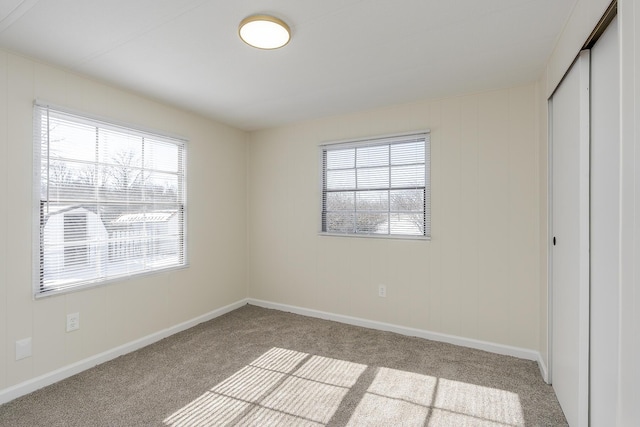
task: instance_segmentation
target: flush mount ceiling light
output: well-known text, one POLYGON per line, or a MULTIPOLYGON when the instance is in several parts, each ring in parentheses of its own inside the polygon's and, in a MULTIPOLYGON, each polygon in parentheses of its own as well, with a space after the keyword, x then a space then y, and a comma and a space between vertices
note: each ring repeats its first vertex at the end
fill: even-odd
POLYGON ((291 36, 289 26, 283 21, 277 18, 267 15, 254 15, 246 18, 240 22, 239 29, 239 36, 244 42, 251 46, 262 49, 276 49, 282 47, 288 43, 291 36))

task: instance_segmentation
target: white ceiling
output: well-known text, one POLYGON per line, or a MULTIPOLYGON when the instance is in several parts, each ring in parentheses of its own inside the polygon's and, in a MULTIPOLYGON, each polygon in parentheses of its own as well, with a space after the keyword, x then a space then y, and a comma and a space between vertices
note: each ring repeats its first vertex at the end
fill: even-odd
POLYGON ((539 77, 576 0, 93 0, 0 0, 0 46, 92 76, 247 130, 276 126, 301 120, 432 98, 505 87, 531 82, 539 77), (285 20, 292 29, 292 41, 281 50, 265 51, 249 48, 237 36, 237 24, 248 15, 266 12, 285 20))

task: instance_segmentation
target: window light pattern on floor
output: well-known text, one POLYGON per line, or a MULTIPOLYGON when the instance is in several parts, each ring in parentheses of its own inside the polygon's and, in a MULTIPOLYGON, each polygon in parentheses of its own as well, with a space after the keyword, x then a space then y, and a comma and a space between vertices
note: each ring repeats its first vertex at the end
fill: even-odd
POLYGON ((524 425, 524 418, 519 398, 517 394, 501 390, 413 373, 386 368, 379 368, 373 381, 354 412, 347 426, 419 426, 517 426, 524 425))
POLYGON ((381 367, 377 368, 355 363, 279 348, 272 349, 163 421, 171 427, 205 426, 327 426, 348 393, 367 369, 375 369, 375 376, 353 412, 346 426, 443 426, 447 425, 466 426, 524 426, 524 418, 518 395, 507 391, 381 367))
POLYGON ((207 425, 216 426, 231 425, 238 426, 279 425, 322 426, 328 423, 344 397, 365 369, 365 365, 317 356, 285 349, 274 348, 165 420, 165 424, 172 426, 198 426, 207 425))

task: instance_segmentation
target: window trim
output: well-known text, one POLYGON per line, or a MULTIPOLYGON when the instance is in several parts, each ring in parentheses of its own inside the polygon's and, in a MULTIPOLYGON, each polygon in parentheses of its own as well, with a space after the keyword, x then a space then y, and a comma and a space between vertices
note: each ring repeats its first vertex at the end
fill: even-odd
POLYGON ((47 102, 40 99, 35 99, 32 105, 33 121, 32 128, 33 136, 32 147, 33 151, 32 190, 32 285, 33 299, 39 299, 57 295, 86 290, 132 279, 189 268, 188 209, 188 139, 182 136, 137 125, 77 110, 47 102), (89 280, 81 284, 64 287, 60 289, 43 289, 40 279, 44 267, 43 262, 43 247, 44 231, 41 216, 45 201, 40 198, 41 161, 42 163, 41 150, 36 149, 36 140, 41 140, 36 134, 37 109, 48 109, 63 114, 75 116, 80 124, 83 120, 92 125, 99 124, 101 128, 112 130, 119 130, 143 137, 155 137, 165 140, 169 139, 181 143, 182 149, 178 151, 183 166, 182 181, 179 191, 183 193, 180 209, 183 221, 181 231, 183 264, 179 265, 164 267, 152 270, 146 270, 123 276, 111 277, 104 279, 89 280))
POLYGON ((318 145, 319 183, 319 214, 317 222, 318 226, 318 236, 324 236, 350 238, 379 239, 390 239, 409 240, 430 241, 432 237, 431 222, 431 130, 427 128, 421 130, 399 133, 388 134, 354 139, 348 139, 325 142, 318 145), (347 149, 368 146, 385 145, 385 139, 389 145, 399 139, 410 137, 420 135, 425 135, 425 226, 425 235, 392 234, 356 233, 339 233, 323 231, 323 223, 325 188, 324 189, 325 182, 324 153, 328 147, 340 146, 341 149, 347 149))

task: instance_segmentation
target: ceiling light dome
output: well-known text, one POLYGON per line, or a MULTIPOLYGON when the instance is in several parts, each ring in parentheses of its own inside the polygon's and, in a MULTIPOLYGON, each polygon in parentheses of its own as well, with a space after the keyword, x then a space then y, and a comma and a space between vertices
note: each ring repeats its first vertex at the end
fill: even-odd
POLYGON ((267 15, 254 15, 246 18, 240 22, 239 29, 239 36, 244 42, 251 46, 262 49, 277 49, 287 44, 291 37, 289 26, 283 21, 277 18, 267 15))

